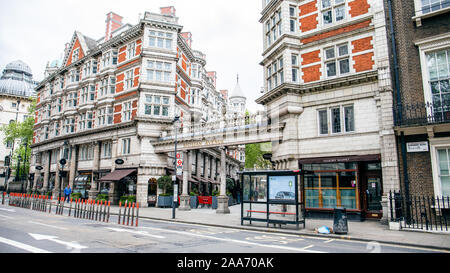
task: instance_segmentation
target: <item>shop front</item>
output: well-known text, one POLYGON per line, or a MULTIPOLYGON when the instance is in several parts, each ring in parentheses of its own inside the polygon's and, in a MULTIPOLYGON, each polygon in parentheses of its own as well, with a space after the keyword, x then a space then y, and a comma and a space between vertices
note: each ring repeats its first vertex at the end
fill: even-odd
POLYGON ((381 159, 380 155, 366 155, 362 156, 350 156, 327 158, 319 158, 303 159, 299 160, 300 167, 305 173, 302 177, 302 183, 304 183, 305 197, 305 204, 308 217, 328 218, 332 217, 334 209, 339 207, 346 208, 349 219, 360 220, 368 218, 374 218, 378 219, 382 217, 382 212, 381 199, 383 191, 382 186, 381 159))
POLYGON ((119 201, 122 196, 136 196, 136 192, 137 188, 136 186, 137 182, 137 169, 116 169, 116 170, 98 179, 98 184, 99 182, 101 188, 104 189, 103 194, 108 194, 110 202, 114 205, 118 205, 119 201))
POLYGON ((90 172, 80 172, 78 176, 75 177, 73 184, 73 188, 72 192, 81 194, 81 199, 88 199, 89 196, 88 193, 91 188, 92 173, 90 172))

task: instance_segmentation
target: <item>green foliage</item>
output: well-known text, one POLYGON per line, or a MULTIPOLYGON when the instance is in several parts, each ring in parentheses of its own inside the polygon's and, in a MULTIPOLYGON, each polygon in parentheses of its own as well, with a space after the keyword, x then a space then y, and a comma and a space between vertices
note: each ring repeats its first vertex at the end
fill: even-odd
POLYGON ((108 201, 109 199, 109 195, 107 194, 98 194, 96 198, 96 200, 100 201, 104 200, 102 201, 108 201))
POLYGON ((212 196, 219 196, 220 193, 219 190, 213 190, 212 192, 212 196))
POLYGON ((76 200, 81 198, 81 193, 72 193, 71 196, 71 198, 76 200))
POLYGON ((160 196, 173 196, 173 193, 162 193, 160 194, 158 195, 160 196))
POLYGON ((128 195, 130 196, 122 196, 120 197, 120 201, 123 205, 127 200, 128 202, 129 203, 135 203, 136 201, 136 196, 132 195, 128 195))
POLYGON ((14 176, 18 175, 20 176, 28 174, 31 154, 31 150, 30 145, 32 144, 33 136, 33 132, 34 120, 36 105, 36 100, 33 100, 28 110, 28 117, 22 122, 11 122, 10 124, 4 125, 0 127, 0 131, 4 133, 4 144, 11 142, 15 142, 14 153, 12 157, 10 168, 14 170, 14 176), (19 167, 19 171, 16 175, 17 169, 17 164, 19 154, 22 159, 19 167), (25 168, 23 167, 25 163, 25 168))
POLYGON ((261 150, 261 145, 262 144, 259 143, 255 144, 247 144, 245 150, 245 168, 250 169, 252 169, 256 167, 258 169, 266 169, 271 166, 271 165, 270 161, 264 159, 263 156, 265 152, 261 150))
POLYGON ((166 193, 170 193, 173 192, 173 184, 172 180, 170 176, 163 176, 159 178, 158 177, 157 183, 159 188, 163 190, 165 194, 166 193))

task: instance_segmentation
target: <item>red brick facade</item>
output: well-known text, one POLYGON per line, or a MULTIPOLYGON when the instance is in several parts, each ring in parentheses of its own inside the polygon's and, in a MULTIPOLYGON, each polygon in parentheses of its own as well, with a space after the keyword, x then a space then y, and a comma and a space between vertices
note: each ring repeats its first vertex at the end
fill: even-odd
POLYGON ((370 6, 368 3, 368 0, 356 0, 348 2, 349 10, 349 14, 352 16, 350 17, 354 17, 368 13, 370 6))

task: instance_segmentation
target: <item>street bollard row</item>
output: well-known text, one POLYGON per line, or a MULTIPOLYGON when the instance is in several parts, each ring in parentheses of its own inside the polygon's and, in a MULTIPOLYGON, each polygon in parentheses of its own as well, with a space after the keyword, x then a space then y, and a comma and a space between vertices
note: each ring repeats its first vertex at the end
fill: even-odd
MULTIPOLYGON (((19 207, 29 209, 46 212, 48 203, 52 204, 51 203, 51 198, 49 202, 48 198, 49 197, 44 195, 28 194, 14 193, 10 193, 9 196, 8 201, 8 205, 11 206, 19 207)), ((3 193, 2 198, 2 204, 4 204, 4 199, 7 193, 3 193)))
POLYGON ((119 224, 125 225, 125 219, 126 221, 126 225, 130 225, 130 214, 131 216, 131 226, 135 225, 134 224, 134 220, 135 216, 134 217, 135 208, 136 206, 136 215, 135 224, 136 228, 138 226, 139 212, 139 203, 133 203, 126 201, 124 205, 124 210, 122 215, 121 211, 122 207, 122 203, 120 201, 119 203, 118 224, 121 225, 119 224))
MULTIPOLYGON (((76 218, 92 220, 96 221, 109 222, 110 216, 110 206, 111 202, 107 201, 74 199, 71 198, 68 210, 68 217, 72 216, 76 218)), ((10 193, 8 200, 8 205, 18 207, 39 211, 51 213, 52 209, 53 199, 45 195, 10 193)), ((55 215, 64 215, 64 207, 65 201, 62 197, 57 199, 55 206, 55 215)), ((2 204, 6 203, 5 202, 6 191, 2 195, 2 204)), ((134 204, 133 206, 133 212, 134 210, 134 204)))
POLYGON ((85 200, 79 199, 74 200, 70 199, 69 216, 72 216, 72 208, 73 206, 73 217, 78 218, 92 220, 96 221, 109 222, 110 216, 110 201, 89 200, 85 200))

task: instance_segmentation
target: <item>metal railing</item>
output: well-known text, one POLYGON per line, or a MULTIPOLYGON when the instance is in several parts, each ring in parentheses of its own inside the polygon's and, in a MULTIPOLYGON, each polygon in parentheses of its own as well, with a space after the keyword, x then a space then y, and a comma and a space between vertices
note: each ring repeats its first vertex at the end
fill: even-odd
POLYGON ((441 100, 440 102, 430 103, 431 102, 423 103, 415 103, 394 105, 395 126, 405 126, 424 125, 450 122, 450 100, 446 100, 441 100))
POLYGON ((400 222, 401 228, 442 231, 449 231, 448 227, 450 223, 450 196, 431 196, 405 195, 399 191, 390 191, 389 195, 390 209, 390 220, 396 222, 400 222))

